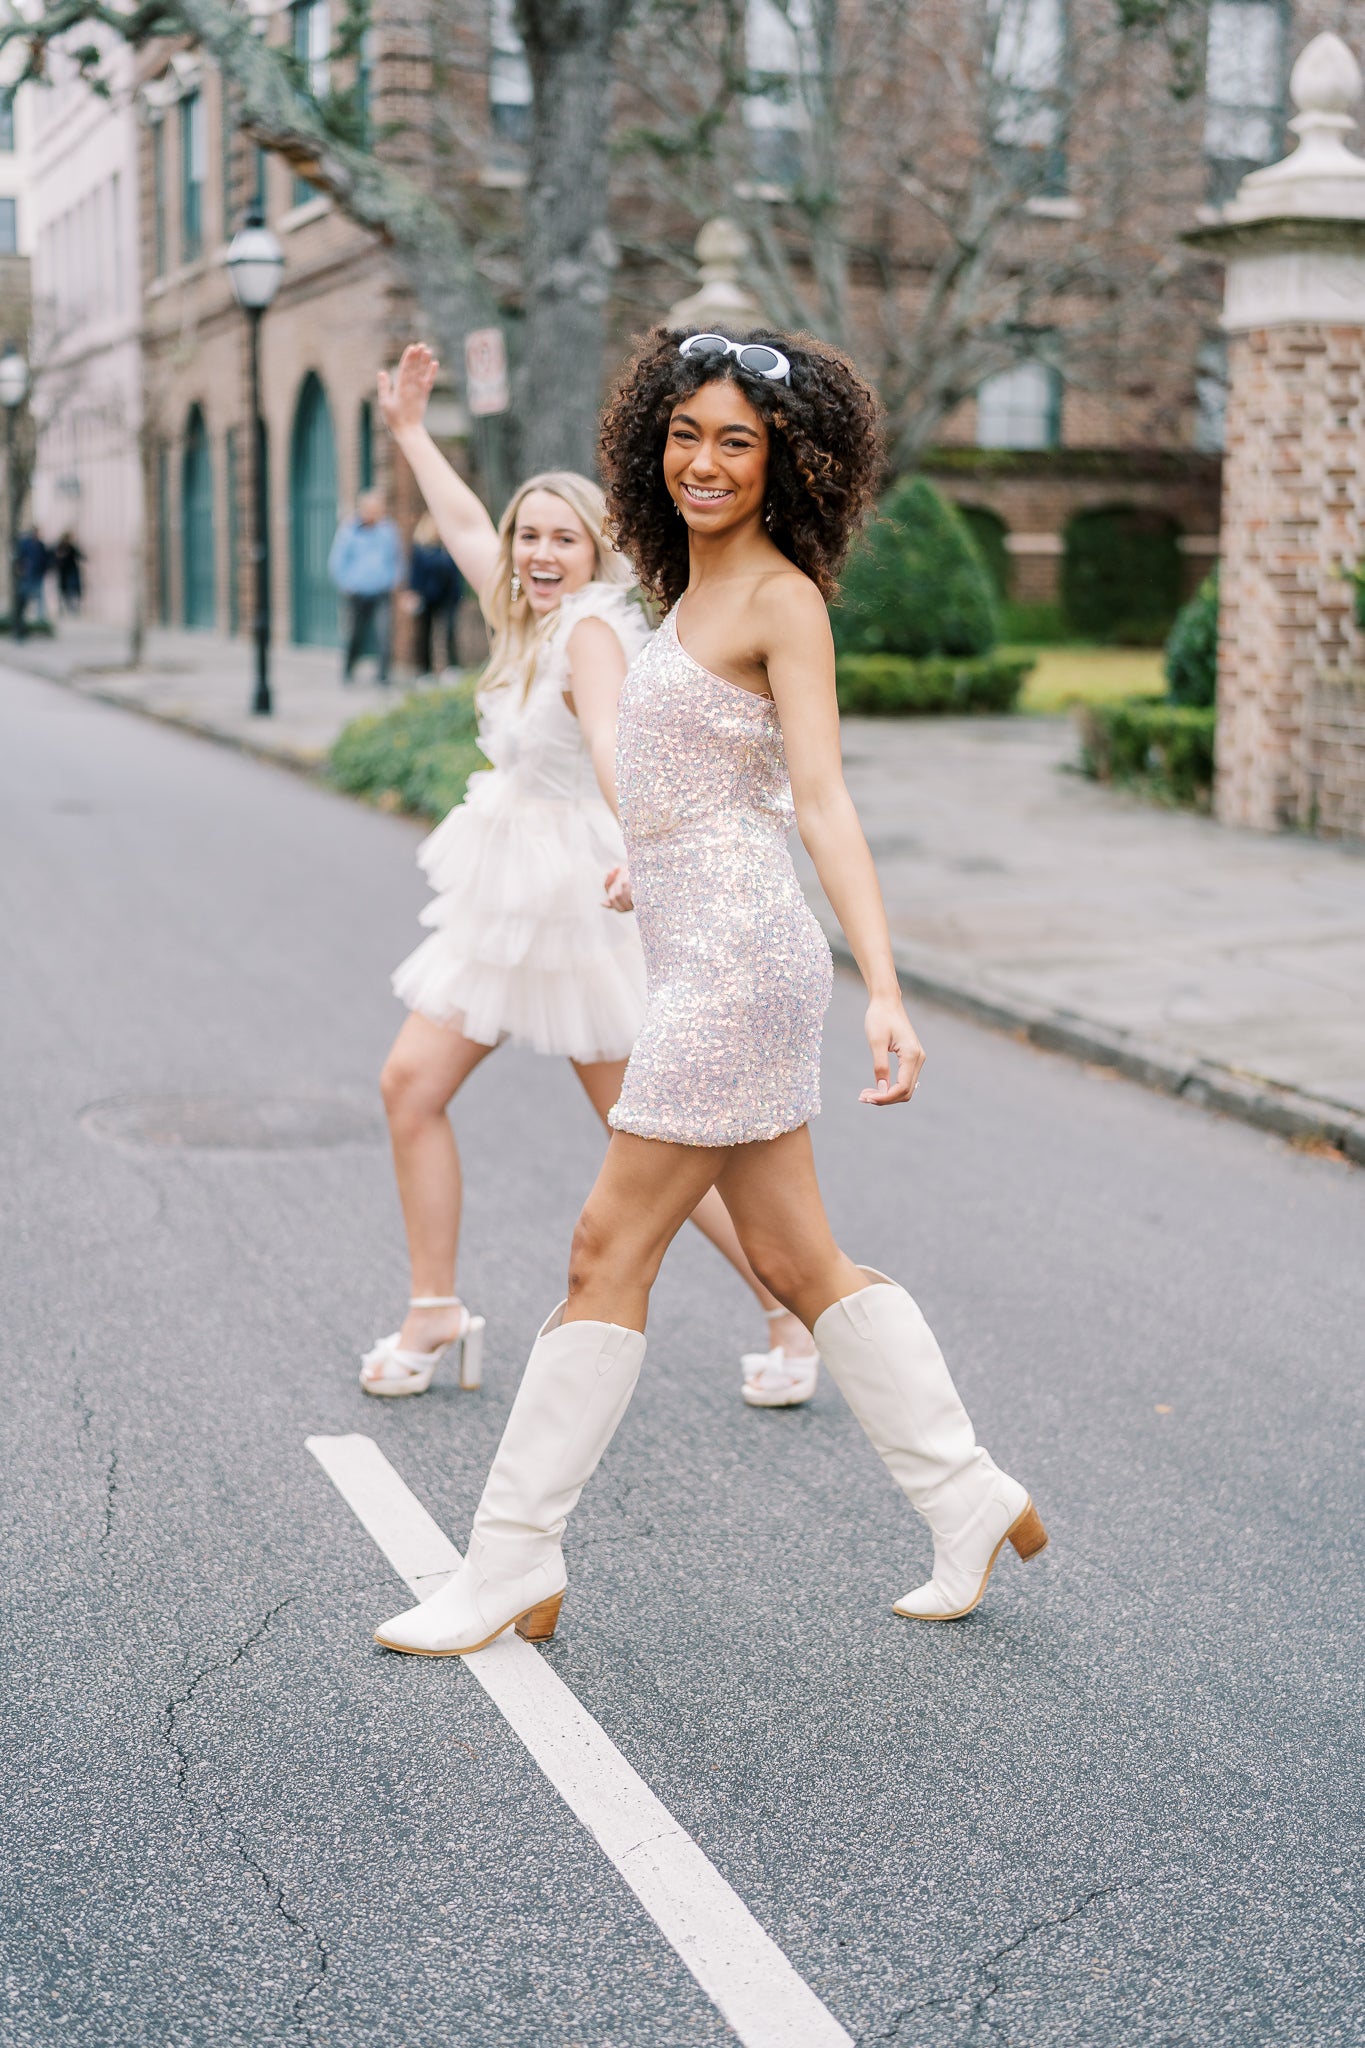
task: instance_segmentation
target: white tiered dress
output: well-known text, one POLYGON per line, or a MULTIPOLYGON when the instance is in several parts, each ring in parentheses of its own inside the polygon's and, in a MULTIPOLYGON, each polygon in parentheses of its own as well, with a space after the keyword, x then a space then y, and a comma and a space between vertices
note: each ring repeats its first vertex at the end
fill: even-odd
POLYGON ((643 613, 621 587, 595 581, 564 598, 524 699, 514 685, 489 692, 479 700, 479 746, 493 766, 471 777, 466 796, 421 844, 417 858, 436 894, 420 918, 433 931, 393 974, 393 990, 408 1007, 480 1044, 506 1041, 585 1062, 625 1058, 633 1047, 645 1013, 645 974, 635 917, 603 907, 604 874, 626 858, 620 829, 600 790, 579 722, 566 704, 568 638, 579 619, 602 618, 617 634, 629 665, 650 635, 643 613))

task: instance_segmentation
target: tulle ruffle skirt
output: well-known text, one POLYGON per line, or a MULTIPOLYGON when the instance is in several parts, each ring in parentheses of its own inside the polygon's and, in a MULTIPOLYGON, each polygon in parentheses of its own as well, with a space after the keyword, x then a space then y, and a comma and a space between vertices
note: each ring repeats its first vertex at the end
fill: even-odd
POLYGON ((604 876, 625 857, 617 821, 602 800, 544 799, 521 795, 512 776, 494 771, 473 777, 468 795, 421 844, 417 859, 436 893, 420 919, 432 933, 393 973, 393 990, 409 1008, 484 1045, 509 1040, 535 1050, 588 1062, 627 1057, 641 1028, 646 1004, 644 965, 634 917, 602 908, 604 876))

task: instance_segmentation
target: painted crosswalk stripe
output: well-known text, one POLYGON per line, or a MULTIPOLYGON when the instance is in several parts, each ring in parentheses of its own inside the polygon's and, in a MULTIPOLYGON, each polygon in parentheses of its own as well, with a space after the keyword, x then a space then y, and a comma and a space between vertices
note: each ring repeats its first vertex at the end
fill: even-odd
MULTIPOLYGON (((480 1683, 573 1813, 586 1827, 746 2048, 852 2048, 852 2041, 688 1834, 669 1813, 557 1674, 535 1649, 510 1631, 487 1649, 459 1661, 480 1683)), ((428 1598, 461 1563, 460 1554, 372 1440, 360 1435, 309 1437, 307 1447, 412 1593, 428 1598)))

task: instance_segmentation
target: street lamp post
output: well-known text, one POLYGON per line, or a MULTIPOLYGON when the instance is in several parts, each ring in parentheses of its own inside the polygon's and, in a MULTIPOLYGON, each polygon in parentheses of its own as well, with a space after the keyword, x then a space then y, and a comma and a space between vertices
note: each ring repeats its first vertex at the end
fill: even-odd
POLYGON ((259 211, 249 212, 229 247, 225 260, 233 290, 248 319, 251 434, 251 483, 252 529, 250 551, 253 568, 253 636, 255 651, 255 686, 252 714, 269 715, 273 710, 269 670, 270 606, 264 431, 260 405, 259 334, 261 319, 277 292, 284 258, 279 244, 259 211))
POLYGON ((16 551, 17 547, 19 508, 15 446, 16 414, 28 391, 29 366, 12 341, 7 341, 0 356, 0 403, 4 406, 6 417, 6 484, 8 507, 8 535, 9 570, 8 577, 10 631, 17 637, 19 601, 16 551))

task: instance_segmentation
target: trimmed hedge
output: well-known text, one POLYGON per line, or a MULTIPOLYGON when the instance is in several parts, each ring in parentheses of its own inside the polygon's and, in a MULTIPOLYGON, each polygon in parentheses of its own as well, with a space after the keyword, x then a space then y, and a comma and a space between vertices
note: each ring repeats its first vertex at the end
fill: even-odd
POLYGON ((1062 605, 1069 629, 1077 635, 1113 643, 1161 646, 1169 633, 1180 602, 1182 567, 1175 524, 1160 513, 1130 505, 1079 510, 1066 524, 1061 579, 1062 605))
POLYGON ((841 580, 840 597, 830 613, 836 648, 844 655, 892 654, 918 659, 935 655, 976 656, 988 653, 997 639, 996 601, 991 578, 961 514, 922 476, 899 480, 883 499, 878 514, 855 543, 841 580))
POLYGON ((1078 708, 1082 771, 1094 779, 1139 788, 1162 801, 1206 809, 1213 784, 1215 713, 1213 707, 1172 705, 1139 698, 1078 708))
POLYGON ((1212 706, 1216 699, 1218 635, 1218 573, 1216 568, 1204 579, 1194 596, 1180 609, 1165 648, 1165 672, 1171 703, 1199 707, 1212 706))
POLYGON ((475 742, 476 719, 471 688, 419 693, 404 700, 388 713, 360 716, 345 727, 330 752, 327 774, 334 787, 389 808, 438 819, 462 800, 470 775, 487 765, 475 742))
POLYGON ((955 713, 1008 712, 1014 710, 1025 679, 1034 664, 1029 658, 995 656, 955 659, 940 657, 916 661, 899 655, 847 654, 837 657, 837 698, 841 711, 876 716, 898 716, 955 713))

